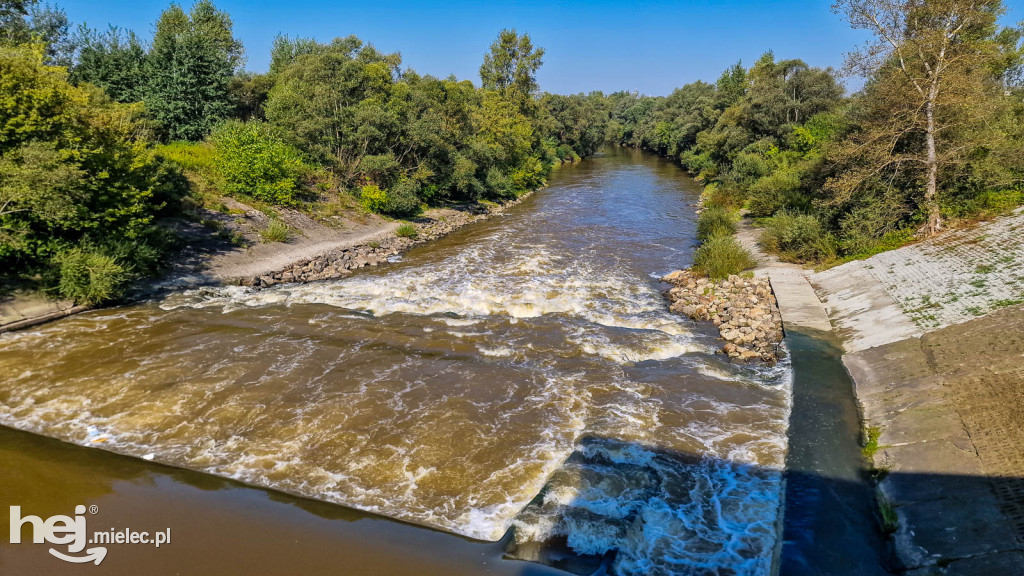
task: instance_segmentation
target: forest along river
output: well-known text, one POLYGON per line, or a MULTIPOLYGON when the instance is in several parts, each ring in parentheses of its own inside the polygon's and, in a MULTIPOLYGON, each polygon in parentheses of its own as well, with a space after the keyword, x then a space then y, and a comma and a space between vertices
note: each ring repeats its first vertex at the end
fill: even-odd
POLYGON ((195 290, 136 305, 96 311, 0 338, 0 424, 360 509, 481 540, 497 540, 514 529, 513 557, 549 562, 551 549, 604 560, 612 573, 768 573, 774 552, 790 402, 790 376, 786 361, 771 369, 731 365, 719 354, 714 332, 668 312, 657 277, 689 263, 694 245, 694 207, 700 188, 671 162, 630 151, 613 151, 554 172, 547 187, 513 210, 407 254, 404 260, 345 279, 257 291, 236 287, 195 290))

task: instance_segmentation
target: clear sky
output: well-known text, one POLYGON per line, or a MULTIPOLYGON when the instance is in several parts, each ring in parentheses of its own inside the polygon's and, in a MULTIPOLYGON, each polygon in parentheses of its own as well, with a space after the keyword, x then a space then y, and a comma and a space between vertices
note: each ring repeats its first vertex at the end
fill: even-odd
MULTIPOLYGON (((478 69, 484 53, 502 28, 514 28, 527 33, 547 51, 538 79, 543 90, 558 93, 628 90, 659 96, 696 79, 715 81, 723 69, 741 59, 748 66, 767 50, 773 50, 777 58, 800 58, 815 66, 841 66, 844 54, 866 38, 863 32, 850 30, 841 17, 831 12, 829 1, 768 0, 723 2, 701 1, 513 1, 309 0, 214 0, 218 7, 231 13, 236 33, 246 48, 248 70, 266 71, 272 39, 279 33, 325 40, 354 34, 384 51, 402 53, 404 65, 424 74, 444 77, 450 74, 479 83, 478 69)), ((75 23, 85 22, 95 28, 111 24, 132 29, 145 39, 151 37, 154 21, 169 2, 142 0, 55 0, 75 23)), ((1024 0, 1010 0, 1005 24, 1024 20, 1024 0)), ((179 2, 187 9, 192 0, 179 2)))

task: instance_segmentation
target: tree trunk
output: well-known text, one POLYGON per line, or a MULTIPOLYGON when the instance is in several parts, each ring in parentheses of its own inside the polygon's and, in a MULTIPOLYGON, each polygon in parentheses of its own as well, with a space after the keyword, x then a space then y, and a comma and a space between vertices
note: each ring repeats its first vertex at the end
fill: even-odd
POLYGON ((935 138, 934 100, 934 88, 926 106, 926 139, 927 157, 926 161, 927 173, 927 182, 924 200, 928 215, 927 231, 929 236, 936 234, 941 227, 942 222, 937 199, 937 181, 938 163, 935 138))

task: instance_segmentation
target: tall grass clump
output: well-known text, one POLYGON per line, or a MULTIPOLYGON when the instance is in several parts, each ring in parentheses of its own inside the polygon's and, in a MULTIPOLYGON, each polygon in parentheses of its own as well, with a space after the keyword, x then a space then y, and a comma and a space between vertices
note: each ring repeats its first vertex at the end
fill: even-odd
POLYGON ((396 235, 400 237, 406 238, 413 239, 417 238, 418 234, 417 228, 413 224, 409 223, 404 223, 399 226, 396 230, 396 235))
POLYGON ((730 236, 736 233, 737 229, 735 217, 726 208, 715 206, 707 208, 701 212, 698 218, 697 225, 697 236, 699 240, 705 241, 722 236, 730 236))
POLYGON ((706 241, 695 251, 693 270, 697 274, 710 277, 715 280, 721 280, 755 266, 756 262, 749 252, 745 249, 731 236, 719 236, 706 241))
POLYGON ((282 221, 277 219, 271 219, 267 226, 259 232, 260 236, 264 243, 281 242, 286 242, 292 238, 293 234, 292 228, 282 221))

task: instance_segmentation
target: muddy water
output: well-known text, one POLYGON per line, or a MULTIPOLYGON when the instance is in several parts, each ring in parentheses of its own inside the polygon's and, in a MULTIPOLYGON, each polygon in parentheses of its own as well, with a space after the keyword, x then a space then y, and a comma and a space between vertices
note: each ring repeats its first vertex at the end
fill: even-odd
POLYGON ((481 540, 499 540, 511 530, 511 556, 555 564, 568 555, 602 560, 612 573, 768 573, 772 559, 790 400, 788 368, 752 369, 724 363, 713 334, 667 312, 656 277, 688 263, 693 249, 696 184, 669 162, 631 152, 612 152, 554 173, 549 187, 499 218, 475 225, 389 265, 348 279, 258 291, 236 288, 195 290, 140 305, 93 312, 0 339, 0 424, 363 510, 481 540))

